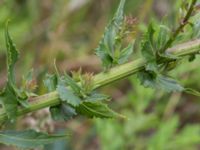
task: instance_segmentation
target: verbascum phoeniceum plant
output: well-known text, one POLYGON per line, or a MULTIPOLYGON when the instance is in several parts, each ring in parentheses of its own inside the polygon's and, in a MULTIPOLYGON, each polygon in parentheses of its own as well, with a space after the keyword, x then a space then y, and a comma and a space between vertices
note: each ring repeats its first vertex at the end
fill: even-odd
POLYGON ((200 92, 182 85, 172 77, 168 76, 169 71, 177 68, 180 61, 185 57, 189 57, 189 61, 194 60, 196 55, 200 53, 199 24, 199 16, 197 6, 197 0, 190 0, 186 2, 185 7, 181 9, 183 17, 175 30, 170 28, 163 23, 159 24, 153 21, 149 25, 147 30, 140 42, 139 51, 141 51, 141 57, 135 60, 129 61, 134 51, 134 43, 137 39, 129 39, 129 43, 124 39, 135 30, 132 27, 135 20, 124 16, 124 10, 125 0, 121 0, 118 8, 113 18, 105 29, 105 32, 95 51, 96 55, 101 59, 103 68, 102 72, 96 75, 89 73, 83 74, 80 72, 72 72, 71 76, 66 73, 60 74, 55 65, 55 74, 47 74, 44 80, 44 84, 49 93, 42 95, 38 95, 32 92, 33 87, 28 85, 32 79, 32 71, 22 78, 22 84, 19 88, 17 84, 16 85, 14 68, 16 63, 19 58, 19 54, 8 31, 8 22, 6 25, 5 32, 5 36, 7 51, 7 82, 5 88, 0 91, 0 100, 2 107, 0 114, 1 131, 0 134, 0 143, 8 145, 13 145, 22 148, 33 148, 42 146, 68 137, 68 134, 56 135, 51 135, 47 133, 35 131, 31 129, 22 131, 5 131, 4 129, 7 124, 15 124, 17 117, 48 107, 53 120, 62 120, 66 121, 80 115, 90 118, 111 118, 120 117, 126 119, 126 117, 110 109, 106 103, 111 99, 110 96, 99 93, 97 89, 113 82, 130 76, 136 73, 142 85, 159 90, 163 90, 167 92, 184 92, 198 96, 200 96, 200 92), (180 43, 179 39, 183 39, 187 42, 180 43))

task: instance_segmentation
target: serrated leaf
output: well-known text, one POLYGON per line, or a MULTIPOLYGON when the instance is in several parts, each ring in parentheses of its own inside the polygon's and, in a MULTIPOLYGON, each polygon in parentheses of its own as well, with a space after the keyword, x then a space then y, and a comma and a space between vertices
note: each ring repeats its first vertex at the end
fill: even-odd
POLYGON ((15 78, 14 71, 14 66, 18 59, 19 55, 19 53, 16 48, 9 34, 8 29, 8 23, 7 21, 5 32, 6 45, 7 49, 7 68, 8 78, 8 82, 13 86, 14 86, 13 88, 15 88, 15 78))
POLYGON ((16 117, 17 113, 17 109, 18 103, 20 99, 20 95, 21 96, 18 89, 17 88, 15 80, 14 70, 14 66, 18 59, 19 54, 8 32, 8 22, 7 22, 5 30, 5 35, 7 51, 7 83, 6 87, 0 96, 0 99, 7 114, 9 119, 11 119, 11 121, 14 121, 16 117))
POLYGON ((33 130, 26 130, 24 131, 8 131, 0 132, 0 143, 8 145, 16 146, 22 148, 33 148, 45 145, 46 144, 52 143, 56 141, 57 140, 61 140, 66 139, 67 135, 49 135, 45 133, 39 132, 37 132, 33 130))
POLYGON ((98 102, 84 102, 82 103, 77 107, 76 108, 76 112, 81 115, 91 118, 95 117, 100 118, 111 118, 119 116, 121 116, 109 108, 106 104, 98 102))
POLYGON ((103 36, 99 44, 99 45, 96 50, 96 54, 101 60, 103 65, 106 69, 111 67, 114 64, 115 60, 115 50, 119 50, 121 46, 120 37, 120 30, 123 23, 123 20, 124 16, 123 12, 125 1, 126 0, 121 0, 117 11, 115 14, 114 18, 112 20, 106 28, 103 36))
POLYGON ((81 103, 81 99, 77 96, 70 90, 64 85, 63 84, 59 84, 57 87, 57 89, 56 89, 58 93, 60 98, 63 102, 67 102, 67 103, 72 105, 73 106, 77 106, 81 103))
POLYGON ((120 52, 120 55, 118 60, 118 64, 122 64, 128 61, 128 59, 133 52, 133 49, 134 43, 132 43, 130 44, 120 52))
POLYGON ((57 121, 58 120, 64 120, 66 121, 70 119, 74 116, 77 115, 77 114, 74 108, 73 108, 67 104, 63 103, 61 105, 55 106, 50 107, 50 110, 52 118, 57 121))

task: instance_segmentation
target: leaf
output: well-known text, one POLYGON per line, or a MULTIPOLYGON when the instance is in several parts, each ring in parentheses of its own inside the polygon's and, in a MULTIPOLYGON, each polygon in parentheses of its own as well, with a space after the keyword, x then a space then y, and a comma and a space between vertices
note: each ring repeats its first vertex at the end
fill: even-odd
POLYGON ((15 121, 17 115, 17 111, 18 101, 16 97, 15 92, 14 92, 12 87, 8 84, 4 90, 0 95, 0 100, 2 103, 4 110, 5 108, 5 113, 6 113, 11 122, 15 121))
POLYGON ((63 78, 63 81, 61 82, 66 82, 66 84, 70 86, 74 92, 78 95, 82 95, 80 94, 81 90, 81 89, 77 83, 67 74, 65 74, 63 78))
POLYGON ((57 89, 56 89, 58 93, 60 98, 63 102, 67 102, 67 103, 72 105, 73 106, 77 106, 81 103, 81 99, 72 92, 71 90, 67 89, 67 87, 65 85, 61 84, 60 83, 57 87, 57 89))
POLYGON ((156 48, 154 44, 154 36, 155 30, 153 26, 153 23, 151 23, 148 28, 148 31, 147 31, 141 44, 141 50, 142 54, 145 59, 147 63, 145 67, 146 72, 147 71, 151 71, 158 72, 157 56, 157 52, 156 48))
POLYGON ((77 107, 76 106, 76 111, 77 113, 90 118, 96 117, 99 118, 110 118, 122 116, 118 114, 112 110, 105 104, 98 102, 84 102, 82 103, 77 107))
POLYGON ((158 88, 162 88, 164 90, 168 92, 180 92, 184 91, 184 87, 183 87, 175 80, 169 77, 161 75, 160 74, 157 78, 158 88))
POLYGON ((55 74, 51 75, 50 74, 46 74, 45 80, 43 81, 45 86, 48 90, 50 92, 55 91, 58 83, 58 79, 56 75, 55 74))
POLYGON ((94 92, 92 94, 84 99, 84 101, 91 102, 104 101, 110 100, 110 96, 104 95, 105 94, 101 94, 94 92))
POLYGON ((47 144, 55 142, 57 140, 61 140, 66 139, 67 135, 49 135, 45 133, 39 132, 37 132, 33 130, 26 130, 24 131, 6 131, 0 132, 0 143, 8 145, 11 145, 16 146, 22 148, 33 148, 41 146, 47 144))
POLYGON ((156 80, 157 74, 155 72, 147 71, 143 71, 138 73, 138 77, 141 83, 144 87, 156 88, 156 80))
POLYGON ((128 61, 129 56, 133 53, 133 49, 134 43, 132 43, 130 44, 120 52, 120 55, 118 60, 118 64, 122 64, 128 61))
POLYGON ((171 78, 160 74, 156 74, 155 72, 140 72, 138 76, 141 82, 145 87, 149 87, 157 89, 161 89, 167 92, 180 92, 184 91, 184 87, 183 87, 175 80, 171 78))
POLYGON ((70 119, 74 116, 77 115, 77 114, 74 108, 73 108, 67 104, 63 103, 61 105, 55 106, 50 107, 50 110, 52 118, 57 121, 58 120, 64 120, 66 121, 70 119))
POLYGON ((104 68, 108 69, 109 68, 114 64, 115 58, 115 52, 116 48, 118 51, 121 46, 120 30, 123 23, 123 20, 124 16, 123 12, 125 1, 126 0, 121 0, 117 11, 115 14, 114 18, 112 20, 106 28, 103 36, 96 50, 96 54, 101 60, 104 68))
POLYGON ((8 32, 8 21, 5 28, 5 35, 7 51, 7 83, 6 87, 3 91, 0 96, 0 99, 6 112, 6 113, 11 120, 12 121, 14 121, 17 115, 17 110, 18 102, 20 102, 20 99, 21 95, 18 90, 16 85, 14 71, 14 66, 18 59, 19 54, 8 32))
POLYGON ((144 37, 144 38, 141 44, 141 50, 142 54, 148 63, 149 62, 156 61, 156 50, 153 43, 153 38, 155 31, 153 27, 153 24, 151 23, 148 28, 148 30, 144 37))
POLYGON ((7 21, 5 32, 6 45, 7 49, 7 65, 8 81, 10 85, 11 83, 11 87, 12 85, 14 89, 15 87, 15 79, 14 70, 14 66, 18 59, 19 55, 19 53, 16 48, 9 34, 8 29, 8 23, 7 21))
POLYGON ((161 50, 166 43, 170 37, 170 30, 167 26, 163 25, 159 25, 158 33, 157 42, 156 41, 157 45, 157 49, 160 50, 161 50))
POLYGON ((184 92, 197 96, 200 97, 200 92, 194 89, 190 88, 186 88, 185 87, 184 92))

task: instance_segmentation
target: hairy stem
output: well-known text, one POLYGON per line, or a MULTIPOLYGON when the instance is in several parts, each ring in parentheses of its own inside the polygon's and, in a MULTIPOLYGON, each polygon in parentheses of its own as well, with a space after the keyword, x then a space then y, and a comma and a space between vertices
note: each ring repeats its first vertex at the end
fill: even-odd
MULTIPOLYGON (((94 76, 94 89, 96 89, 111 83, 118 80, 125 78, 134 74, 144 69, 146 63, 144 59, 137 59, 137 60, 118 66, 105 73, 100 73, 94 76)), ((59 99, 58 93, 55 91, 50 93, 30 99, 30 106, 27 108, 19 108, 17 115, 20 116, 27 114, 27 113, 42 109, 47 107, 54 106, 60 104, 61 101, 59 99)), ((200 52, 200 39, 196 40, 181 44, 167 50, 170 53, 176 56, 182 57, 188 55, 195 54, 199 54, 200 52)), ((7 116, 5 112, 1 112, 0 115, 0 122, 4 122, 8 119, 7 116)))

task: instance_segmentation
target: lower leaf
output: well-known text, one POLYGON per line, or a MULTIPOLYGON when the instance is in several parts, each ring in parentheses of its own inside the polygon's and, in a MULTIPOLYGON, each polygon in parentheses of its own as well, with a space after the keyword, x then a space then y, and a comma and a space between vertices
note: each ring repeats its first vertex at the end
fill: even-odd
POLYGON ((65 138, 69 135, 49 135, 45 133, 39 132, 37 132, 33 130, 27 130, 23 131, 8 131, 0 132, 0 143, 8 145, 16 146, 22 148, 33 148, 45 145, 46 144, 52 143, 58 140, 67 139, 65 138))

